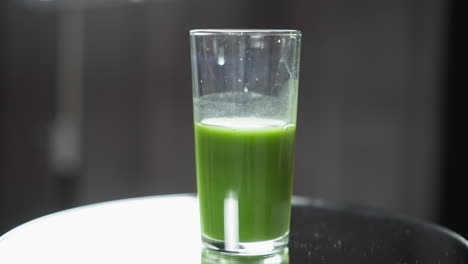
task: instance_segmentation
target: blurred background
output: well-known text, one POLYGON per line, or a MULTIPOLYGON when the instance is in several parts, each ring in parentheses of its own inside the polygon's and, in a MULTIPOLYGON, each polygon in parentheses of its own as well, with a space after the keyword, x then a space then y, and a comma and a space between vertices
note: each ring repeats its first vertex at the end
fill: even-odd
POLYGON ((455 1, 433 0, 257 0, 4 0, 0 4, 0 234, 26 221, 56 211, 85 204, 131 197, 196 191, 195 176, 188 30, 196 28, 291 28, 301 30, 303 34, 296 158, 295 194, 378 208, 440 223, 468 237, 467 217, 462 214, 464 204, 462 178, 456 159, 458 116, 460 112, 453 107, 457 94, 454 89, 461 84, 457 53, 460 49, 460 18, 455 1))

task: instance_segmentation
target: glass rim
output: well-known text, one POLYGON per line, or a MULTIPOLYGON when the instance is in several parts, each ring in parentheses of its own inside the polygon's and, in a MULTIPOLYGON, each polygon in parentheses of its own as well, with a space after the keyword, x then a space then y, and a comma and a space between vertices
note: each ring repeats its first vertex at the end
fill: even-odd
POLYGON ((301 36, 301 32, 299 30, 289 29, 194 29, 189 32, 191 36, 215 35, 262 35, 266 36, 283 35, 294 35, 301 36))

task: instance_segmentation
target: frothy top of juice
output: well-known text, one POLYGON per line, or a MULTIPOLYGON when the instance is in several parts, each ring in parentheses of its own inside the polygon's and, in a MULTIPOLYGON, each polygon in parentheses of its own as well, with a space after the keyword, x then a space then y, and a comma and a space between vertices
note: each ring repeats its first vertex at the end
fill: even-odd
POLYGON ((281 120, 271 119, 267 119, 251 117, 233 117, 229 118, 210 118, 202 120, 199 124, 213 126, 233 128, 236 129, 259 129, 273 127, 283 127, 287 125, 287 122, 281 120))

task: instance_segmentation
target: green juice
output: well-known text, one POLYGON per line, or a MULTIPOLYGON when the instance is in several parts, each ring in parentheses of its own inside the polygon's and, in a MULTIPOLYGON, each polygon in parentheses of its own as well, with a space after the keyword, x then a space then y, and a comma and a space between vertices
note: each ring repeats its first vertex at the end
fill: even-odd
POLYGON ((278 238, 287 234, 289 230, 295 145, 295 125, 276 120, 252 118, 210 118, 195 123, 195 142, 196 148, 197 182, 201 221, 202 234, 211 239, 224 241, 226 237, 225 223, 237 225, 234 229, 239 242, 249 242, 270 240, 278 238), (235 209, 230 212, 227 204, 234 205, 235 209))

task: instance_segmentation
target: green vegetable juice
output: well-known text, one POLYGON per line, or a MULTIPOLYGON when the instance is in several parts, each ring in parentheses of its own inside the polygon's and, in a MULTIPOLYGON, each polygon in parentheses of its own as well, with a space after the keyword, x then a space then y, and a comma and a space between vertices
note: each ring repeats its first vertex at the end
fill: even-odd
POLYGON ((201 219, 202 234, 211 239, 223 241, 227 239, 228 233, 234 232, 238 242, 247 242, 271 240, 281 237, 287 234, 289 230, 295 146, 295 125, 278 120, 251 118, 210 118, 195 123, 195 136, 197 171, 197 182, 201 219))

